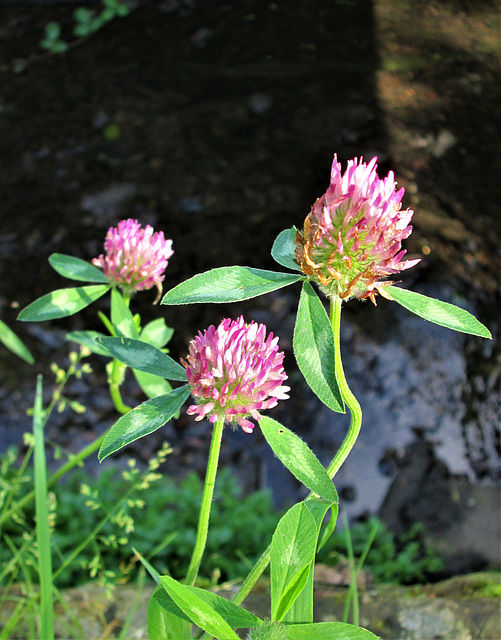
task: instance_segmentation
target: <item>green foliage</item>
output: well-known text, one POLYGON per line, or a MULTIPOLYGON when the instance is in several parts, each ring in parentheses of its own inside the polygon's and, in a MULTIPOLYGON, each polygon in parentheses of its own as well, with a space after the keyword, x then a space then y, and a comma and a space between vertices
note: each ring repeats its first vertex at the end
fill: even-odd
POLYGON ((296 226, 281 232, 274 241, 271 252, 272 256, 277 263, 293 270, 302 272, 301 269, 295 261, 295 239, 297 231, 296 226))
POLYGON ((339 501, 336 489, 324 468, 306 443, 294 433, 276 421, 264 415, 258 424, 265 438, 275 454, 293 475, 309 489, 319 496, 335 504, 339 501))
POLYGON ((34 359, 31 353, 21 340, 4 322, 0 320, 0 342, 12 352, 30 364, 34 364, 34 359))
POLYGON ((301 280, 304 276, 239 266, 231 266, 217 268, 194 276, 178 285, 166 293, 161 302, 166 305, 177 305, 199 303, 223 303, 247 300, 279 289, 301 280))
POLYGON ((465 310, 452 304, 431 298, 418 293, 406 290, 399 287, 389 286, 385 289, 391 298, 408 310, 429 321, 453 330, 485 338, 492 339, 490 331, 473 316, 465 310))
MULTIPOLYGON (((88 582, 88 577, 113 580, 120 577, 119 573, 104 575, 108 568, 122 568, 122 573, 129 571, 134 548, 147 558, 151 557, 152 550, 159 549, 151 561, 160 574, 168 572, 175 577, 184 578, 195 540, 203 482, 194 474, 190 474, 179 483, 167 476, 151 475, 154 471, 140 472, 134 465, 121 474, 116 468, 106 466, 96 478, 92 478, 82 469, 75 470, 65 481, 54 487, 53 546, 55 550, 54 570, 60 566, 62 557, 67 558, 94 529, 114 505, 121 504, 115 515, 104 525, 95 538, 59 576, 56 583, 60 587, 88 582), (124 501, 124 496, 139 477, 144 485, 138 487, 141 494, 133 494, 124 501)), ((261 491, 244 498, 241 489, 227 470, 222 470, 218 476, 211 513, 211 526, 207 545, 201 568, 201 575, 207 580, 221 579, 230 580, 246 574, 249 568, 259 556, 266 541, 270 540, 278 518, 268 492, 261 491)), ((19 549, 30 535, 34 513, 32 504, 14 521, 10 521, 3 527, 0 548, 0 563, 4 568, 13 556, 4 541, 6 535, 12 542, 19 549)), ((3 482, 9 484, 15 475, 13 464, 16 455, 11 451, 3 456, 0 466, 3 482)), ((24 477, 26 486, 31 482, 27 472, 24 477)), ((34 557, 36 551, 32 548, 29 556, 34 557)), ((37 580, 34 569, 32 579, 37 580)))
MULTIPOLYGON (((426 548, 423 539, 423 526, 418 523, 412 526, 410 530, 401 536, 395 536, 383 523, 379 522, 376 534, 364 563, 364 568, 372 573, 378 582, 401 584, 409 584, 425 582, 443 569, 443 563, 433 551, 426 548)), ((346 553, 345 535, 343 529, 334 533, 318 555, 317 561, 329 564, 336 564, 340 556, 346 553)), ((371 518, 365 522, 358 523, 350 527, 350 533, 354 556, 358 558, 362 555, 367 541, 376 522, 376 518, 371 518)))
POLYGON ((295 505, 284 515, 278 524, 271 543, 270 578, 271 604, 271 614, 272 620, 281 621, 303 589, 308 579, 309 572, 314 560, 318 536, 318 530, 314 519, 304 502, 295 505))
POLYGON ((33 302, 21 311, 17 320, 32 322, 39 322, 66 317, 74 314, 88 306, 109 291, 111 285, 105 285, 101 284, 72 288, 67 288, 54 291, 41 297, 33 302))
POLYGON ((139 405, 121 417, 110 429, 104 439, 98 455, 99 462, 103 461, 106 457, 127 445, 159 429, 175 416, 180 410, 190 393, 189 385, 185 385, 169 392, 151 399, 139 405))
POLYGON ((302 290, 294 329, 293 342, 294 353, 300 370, 309 386, 314 392, 331 410, 342 413, 345 411, 343 398, 336 375, 334 366, 335 356, 334 336, 331 324, 323 306, 310 283, 304 282, 302 290))
MULTIPOLYGON (((128 15, 130 11, 129 7, 118 0, 102 0, 103 8, 99 14, 84 7, 77 8, 73 14, 75 23, 74 22, 73 35, 77 38, 84 38, 94 33, 100 29, 108 22, 118 17, 124 17, 128 15)), ((61 38, 61 25, 56 22, 51 22, 46 25, 43 38, 40 42, 40 46, 47 51, 54 53, 62 53, 68 50, 69 44, 61 38)))

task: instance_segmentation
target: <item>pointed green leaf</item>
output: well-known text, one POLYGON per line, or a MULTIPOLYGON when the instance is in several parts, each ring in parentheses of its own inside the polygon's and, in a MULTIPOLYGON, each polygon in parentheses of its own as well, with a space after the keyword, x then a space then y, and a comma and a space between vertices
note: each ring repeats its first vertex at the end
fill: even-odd
POLYGON ((289 640, 380 640, 380 638, 364 628, 350 624, 339 622, 322 622, 311 624, 295 624, 287 627, 287 636, 289 640))
POLYGON ((309 283, 305 282, 302 289, 293 337, 293 349, 300 370, 309 386, 324 404, 334 411, 343 413, 345 411, 342 396, 335 375, 334 337, 330 322, 322 303, 309 283))
POLYGON ((140 340, 148 343, 160 349, 168 343, 172 337, 174 330, 166 325, 164 318, 158 318, 145 325, 140 334, 140 340))
MULTIPOLYGON (((212 592, 199 588, 185 585, 185 588, 189 590, 212 607, 232 628, 249 628, 259 626, 262 622, 258 617, 239 606, 212 592)), ((154 590, 153 596, 164 609, 188 621, 192 620, 176 605, 169 594, 163 588, 154 590)))
MULTIPOLYGON (((153 594, 148 603, 147 614, 147 619, 148 637, 152 640, 182 640, 183 636, 183 620, 179 617, 165 610, 155 599, 153 594)), ((159 588, 164 591, 162 587, 159 588)))
POLYGON ((159 429, 177 413, 190 394, 190 389, 188 385, 184 385, 167 394, 148 400, 121 417, 108 431, 99 451, 98 458, 100 462, 108 456, 134 441, 159 429))
POLYGON ((162 585, 161 582, 162 576, 159 576, 160 586, 153 591, 152 596, 162 609, 170 614, 175 616, 182 620, 187 622, 191 622, 191 620, 175 602, 162 585))
POLYGON ((219 640, 239 640, 236 634, 222 616, 213 609, 211 605, 204 600, 197 594, 188 587, 179 583, 168 575, 161 578, 161 584, 178 607, 198 626, 205 631, 219 640))
POLYGON ((30 364, 34 364, 34 359, 31 353, 21 340, 4 322, 0 320, 0 341, 12 352, 30 364))
POLYGON ((109 357, 110 353, 95 340, 105 336, 101 333, 96 331, 92 331, 77 331, 66 333, 66 339, 86 347, 92 352, 104 356, 109 357))
POLYGON ((103 295, 110 289, 110 285, 91 285, 82 287, 61 289, 45 295, 33 302, 20 312, 18 319, 24 321, 37 322, 55 319, 70 316, 88 306, 103 295))
POLYGON ((268 443, 276 455, 295 477, 314 493, 334 503, 338 502, 337 492, 325 469, 305 442, 287 428, 267 416, 263 416, 258 423, 268 443))
POLYGON ((330 506, 331 515, 329 520, 322 532, 317 546, 317 554, 329 539, 333 533, 335 529, 337 521, 339 509, 339 505, 335 504, 330 506))
POLYGON ((281 620, 303 587, 308 577, 309 568, 315 555, 317 536, 317 527, 313 517, 303 502, 293 506, 280 520, 273 536, 271 546, 270 573, 271 605, 271 620, 281 620))
POLYGON ((172 305, 199 303, 223 303, 240 301, 259 296, 289 285, 300 280, 303 276, 238 266, 217 268, 197 275, 178 285, 165 294, 161 304, 172 305))
POLYGON ((277 237, 274 242, 271 253, 276 262, 283 266, 298 271, 302 271, 298 264, 294 261, 296 245, 295 244, 295 239, 297 231, 296 226, 281 232, 277 237))
POLYGON ((89 263, 81 259, 71 256, 56 253, 49 256, 49 263, 59 274, 69 279, 96 283, 109 284, 109 281, 101 270, 89 263))
MULTIPOLYGON (((290 616, 290 621, 295 622, 297 618, 290 613, 293 611, 298 599, 302 594, 307 584, 310 579, 314 564, 313 558, 310 563, 305 565, 300 569, 296 573, 288 584, 283 593, 275 613, 275 618, 272 613, 272 619, 279 621, 285 619, 289 621, 290 616), (286 618, 286 614, 289 614, 286 618)), ((302 609, 298 615, 301 616, 298 620, 303 622, 309 619, 313 622, 313 599, 311 599, 311 610, 304 613, 302 609)))
MULTIPOLYGON (((314 518, 318 529, 320 531, 325 517, 329 509, 336 509, 335 514, 337 514, 337 510, 338 504, 322 498, 312 496, 305 499, 305 504, 314 518)), ((333 523, 335 526, 337 515, 335 515, 333 519, 333 523)))
POLYGON ((472 315, 464 309, 448 303, 428 297, 418 293, 393 286, 389 286, 384 289, 395 301, 408 310, 417 315, 431 322, 453 330, 485 338, 492 338, 491 334, 487 328, 472 315))
MULTIPOLYGON (((283 621, 290 622, 313 622, 313 617, 314 599, 313 595, 314 589, 314 569, 315 561, 313 559, 310 565, 306 580, 299 594, 297 594, 292 605, 283 621)), ((318 540, 326 513, 331 508, 337 514, 338 505, 333 505, 330 501, 314 497, 308 497, 304 503, 314 518, 317 529, 316 536, 316 552, 318 552, 324 542, 319 543, 318 540)), ((336 517, 333 517, 327 526, 335 526, 336 517)), ((322 537, 323 541, 326 534, 324 530, 322 537)))
POLYGON ((160 575, 156 569, 142 556, 136 548, 132 547, 132 550, 149 574, 153 579, 157 585, 160 585, 160 575))
POLYGON ((119 291, 113 288, 111 296, 111 321, 116 331, 116 335, 128 338, 138 339, 139 335, 137 327, 132 314, 119 291))
POLYGON ((129 338, 106 337, 98 338, 98 343, 108 350, 113 357, 134 369, 162 377, 170 380, 181 381, 187 381, 186 372, 184 368, 169 356, 164 353, 159 349, 147 343, 129 338))
POLYGON ((172 390, 172 387, 166 379, 162 377, 134 369, 132 369, 135 378, 142 391, 150 398, 153 398, 168 393, 172 390))

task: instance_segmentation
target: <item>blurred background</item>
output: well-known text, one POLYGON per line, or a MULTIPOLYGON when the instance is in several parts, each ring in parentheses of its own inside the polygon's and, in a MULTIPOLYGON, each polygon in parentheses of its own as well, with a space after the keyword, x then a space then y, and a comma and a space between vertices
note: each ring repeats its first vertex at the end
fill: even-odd
MULTIPOLYGON (((64 340, 67 330, 101 328, 95 312, 107 308, 103 300, 73 318, 33 325, 16 323, 18 311, 45 292, 71 285, 50 268, 47 258, 56 251, 89 260, 101 253, 107 228, 130 216, 173 239, 174 255, 166 272, 164 291, 202 270, 233 264, 275 269, 270 252, 276 234, 293 225, 300 227, 313 202, 328 187, 332 158, 378 157, 380 177, 392 169, 406 192, 404 205, 414 209, 414 232, 406 242, 409 257, 422 257, 420 265, 403 274, 401 285, 469 309, 493 332, 493 342, 461 335, 429 324, 381 298, 378 304, 349 302, 344 311, 342 345, 347 378, 365 413, 361 437, 336 479, 342 508, 353 521, 377 514, 395 533, 406 532, 418 521, 445 564, 444 575, 499 566, 499 485, 501 446, 501 354, 499 345, 501 246, 500 66, 501 5, 496 0, 297 0, 293 2, 260 0, 140 0, 94 33, 73 36, 76 5, 100 16, 101 4, 94 2, 3 0, 0 4, 0 318, 18 333, 37 358, 33 367, 0 349, 0 451, 23 443, 22 434, 32 428, 26 410, 32 403, 36 373, 43 373, 48 397, 53 383, 50 364, 67 362, 70 345, 64 340), (45 29, 50 22, 60 25, 50 40, 45 29)), ((230 315, 263 322, 279 337, 293 393, 270 414, 301 435, 326 465, 342 442, 350 418, 329 412, 301 381, 290 346, 300 287, 296 286, 237 305, 153 307, 154 291, 134 298, 132 307, 146 322, 161 315, 176 332, 170 345, 172 358, 184 357, 193 334, 230 315)), ((305 495, 269 451, 257 428, 252 436, 227 430, 221 457, 246 493, 270 487, 277 508, 305 495)), ((68 395, 87 406, 83 415, 68 410, 53 416, 47 427, 47 438, 74 453, 110 426, 117 418, 106 392, 103 360, 92 356, 93 375, 70 385, 68 395)), ((123 466, 128 455, 145 462, 166 439, 174 450, 161 469, 177 479, 194 470, 203 475, 210 438, 209 426, 182 414, 179 419, 104 462, 123 466)), ((130 378, 125 382, 124 401, 135 405, 145 399, 130 378)), ((88 468, 97 472, 97 459, 88 468)))

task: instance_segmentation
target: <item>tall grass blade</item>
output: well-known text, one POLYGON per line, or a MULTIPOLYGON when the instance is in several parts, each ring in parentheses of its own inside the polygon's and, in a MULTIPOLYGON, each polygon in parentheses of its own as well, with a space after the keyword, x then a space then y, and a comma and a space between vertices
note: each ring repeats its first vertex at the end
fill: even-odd
POLYGON ((348 519, 345 513, 343 519, 345 527, 345 535, 348 558, 350 577, 350 585, 343 613, 343 622, 347 622, 351 607, 352 613, 352 623, 357 626, 359 626, 359 601, 357 581, 357 576, 358 574, 355 565, 354 555, 348 519))
POLYGON ((349 561, 350 579, 350 586, 348 592, 343 615, 343 621, 347 622, 352 599, 353 599, 353 624, 359 625, 359 605, 358 588, 357 584, 358 576, 364 564, 373 542, 379 525, 379 521, 375 520, 361 555, 355 567, 353 550, 348 521, 345 513, 344 520, 349 561))
POLYGON ((46 640, 53 640, 54 636, 53 602, 52 587, 52 564, 48 506, 47 499, 47 483, 42 404, 42 377, 38 375, 37 382, 34 409, 33 426, 35 447, 34 456, 34 469, 36 520, 36 531, 39 567, 40 591, 40 637, 46 640))

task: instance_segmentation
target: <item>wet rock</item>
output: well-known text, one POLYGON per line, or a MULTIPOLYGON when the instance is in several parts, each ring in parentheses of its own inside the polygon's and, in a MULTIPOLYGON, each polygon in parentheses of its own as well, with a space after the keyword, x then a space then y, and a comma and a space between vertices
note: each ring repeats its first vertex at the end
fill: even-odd
POLYGON ((273 103, 273 100, 271 96, 265 94, 255 93, 250 96, 248 100, 248 104, 249 110, 253 113, 257 115, 262 115, 268 111, 271 107, 273 103))
POLYGON ((408 447, 397 474, 382 504, 379 515, 389 528, 399 534, 406 532, 415 522, 424 525, 424 534, 427 545, 439 554, 445 565, 444 575, 452 575, 501 566, 501 551, 498 544, 501 534, 500 508, 501 502, 501 490, 499 486, 474 485, 465 477, 451 474, 445 464, 436 458, 433 445, 422 438, 408 447))
POLYGON ((195 195, 196 196, 187 196, 180 198, 179 203, 179 208, 182 214, 198 214, 203 212, 203 205, 202 201, 200 197, 195 195))
POLYGON ((137 193, 137 189, 133 184, 127 183, 114 184, 99 192, 83 196, 80 205, 81 210, 90 214, 94 219, 92 223, 95 224, 96 220, 100 221, 104 219, 111 221, 118 217, 120 211, 137 193))
POLYGON ((215 34, 214 30, 206 27, 202 27, 194 33, 190 39, 191 43, 194 47, 198 49, 202 49, 206 47, 212 38, 214 38, 215 34))

